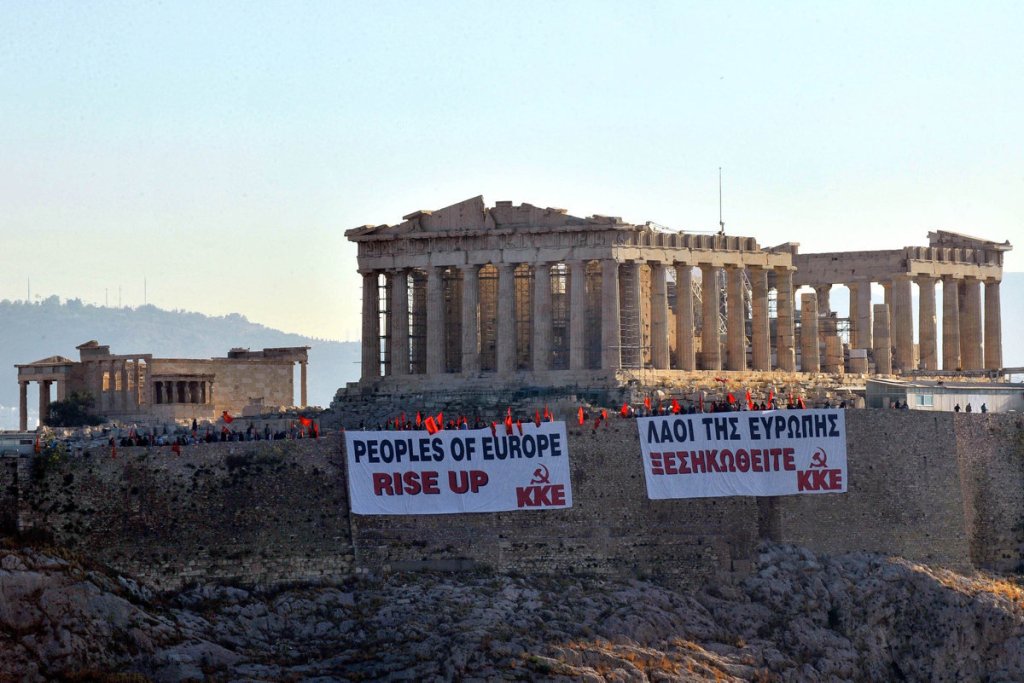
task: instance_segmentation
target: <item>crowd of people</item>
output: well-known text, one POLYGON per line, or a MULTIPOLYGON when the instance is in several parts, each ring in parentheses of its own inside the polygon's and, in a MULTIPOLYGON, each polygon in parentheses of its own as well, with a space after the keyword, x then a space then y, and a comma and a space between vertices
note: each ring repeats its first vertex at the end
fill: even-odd
MULTIPOLYGON (((443 413, 425 418, 420 411, 413 416, 404 412, 397 416, 375 422, 359 421, 358 430, 394 431, 435 430, 441 429, 454 430, 485 429, 489 427, 496 432, 502 428, 509 433, 514 428, 532 422, 538 424, 554 420, 554 416, 545 405, 542 412, 538 407, 532 415, 514 415, 510 406, 503 417, 492 419, 476 414, 471 417, 463 415, 445 418, 443 413)), ((800 410, 808 407, 804 397, 790 395, 785 403, 780 404, 773 392, 766 401, 754 402, 748 394, 745 400, 739 400, 732 394, 728 394, 725 398, 706 402, 701 398, 696 401, 653 400, 648 396, 642 403, 635 405, 625 403, 611 414, 626 419, 674 414, 717 413, 739 411, 800 410)), ((582 425, 593 421, 595 429, 609 422, 609 409, 580 406, 566 421, 575 421, 582 425)), ((827 399, 819 408, 848 408, 846 400, 833 402, 827 399)))

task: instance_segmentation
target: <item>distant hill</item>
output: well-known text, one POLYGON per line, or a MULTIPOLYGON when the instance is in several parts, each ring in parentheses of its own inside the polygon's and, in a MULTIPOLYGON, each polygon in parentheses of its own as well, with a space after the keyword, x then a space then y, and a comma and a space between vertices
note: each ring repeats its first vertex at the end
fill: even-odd
MULTIPOLYGON (((214 317, 192 312, 163 310, 150 305, 136 308, 115 308, 87 305, 76 299, 61 303, 56 295, 37 303, 0 301, 0 379, 0 405, 0 429, 17 428, 18 391, 14 364, 30 362, 53 355, 59 355, 78 360, 76 346, 93 338, 110 346, 113 353, 149 353, 159 357, 203 358, 224 357, 233 346, 259 350, 265 347, 309 346, 308 400, 314 405, 328 406, 339 386, 359 378, 359 343, 321 340, 283 332, 250 322, 240 314, 214 317)), ((29 394, 30 424, 34 424, 35 400, 33 387, 29 394)))

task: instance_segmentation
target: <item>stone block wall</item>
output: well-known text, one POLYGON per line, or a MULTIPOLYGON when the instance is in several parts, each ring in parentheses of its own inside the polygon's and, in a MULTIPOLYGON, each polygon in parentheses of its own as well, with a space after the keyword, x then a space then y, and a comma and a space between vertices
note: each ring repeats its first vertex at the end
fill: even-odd
POLYGON ((746 568, 758 538, 758 508, 755 498, 655 501, 647 500, 635 421, 615 421, 609 428, 569 427, 574 507, 564 510, 405 517, 353 515, 353 536, 360 564, 393 568, 432 567, 439 558, 457 558, 510 570, 669 575, 684 583, 696 583, 711 573, 746 568))
POLYGON ((878 410, 847 411, 848 493, 776 497, 770 500, 777 518, 779 540, 805 546, 821 552, 834 553, 862 550, 900 555, 911 559, 965 569, 970 567, 969 532, 964 519, 965 498, 951 413, 918 414, 914 411, 878 410))
POLYGON ((88 457, 73 458, 36 479, 27 495, 37 525, 52 534, 54 541, 135 576, 158 589, 174 588, 190 581, 213 579, 259 583, 318 580, 343 576, 353 571, 347 490, 341 466, 339 440, 335 439, 221 443, 186 447, 178 457, 168 448, 117 448, 116 459, 107 448, 91 451, 88 457))
POLYGON ((216 374, 213 395, 213 411, 216 416, 225 410, 238 411, 240 406, 248 405, 252 397, 263 397, 265 406, 293 406, 296 402, 294 380, 294 364, 290 361, 279 361, 260 359, 212 359, 208 360, 176 359, 155 359, 153 363, 157 373, 216 374))
POLYGON ((177 457, 168 448, 96 450, 32 476, 29 458, 0 458, 0 520, 50 533, 55 540, 163 590, 198 579, 270 584, 295 581, 337 581, 358 570, 451 569, 485 566, 504 571, 546 571, 665 576, 682 585, 694 585, 710 574, 745 571, 760 538, 804 545, 827 553, 866 550, 960 568, 1018 569, 1024 554, 1024 425, 1018 415, 942 414, 886 410, 848 410, 849 493, 800 496, 653 501, 646 499, 635 421, 615 420, 600 430, 568 424, 574 504, 569 510, 426 516, 350 516, 340 436, 333 432, 318 440, 219 443, 188 447, 177 457))
POLYGON ((999 571, 1024 572, 1024 418, 1011 414, 989 415, 945 413, 953 420, 965 500, 964 519, 969 534, 971 559, 975 565, 999 571))

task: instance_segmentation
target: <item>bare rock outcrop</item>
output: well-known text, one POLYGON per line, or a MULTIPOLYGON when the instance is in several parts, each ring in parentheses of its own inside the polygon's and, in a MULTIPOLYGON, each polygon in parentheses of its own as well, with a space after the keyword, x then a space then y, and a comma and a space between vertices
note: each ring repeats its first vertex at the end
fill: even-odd
POLYGON ((691 593, 654 581, 558 576, 402 574, 332 586, 302 586, 268 591, 207 584, 169 595, 153 596, 126 577, 112 576, 73 559, 26 548, 0 550, 0 680, 49 680, 133 672, 142 680, 393 680, 518 679, 620 681, 697 680, 782 681, 829 680, 1024 680, 1024 592, 1015 582, 978 575, 969 577, 892 558, 863 554, 823 557, 795 547, 765 546, 753 574, 738 584, 722 583, 691 593))

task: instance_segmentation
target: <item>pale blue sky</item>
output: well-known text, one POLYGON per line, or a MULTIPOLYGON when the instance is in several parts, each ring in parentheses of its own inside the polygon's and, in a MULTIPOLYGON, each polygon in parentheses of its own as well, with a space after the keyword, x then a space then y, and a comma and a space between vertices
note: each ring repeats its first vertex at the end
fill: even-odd
POLYGON ((505 199, 691 229, 713 229, 717 223, 717 167, 724 166, 727 231, 755 237, 764 245, 797 240, 805 252, 925 244, 928 230, 944 228, 1016 243, 1007 269, 1024 271, 1024 3, 597 3, 59 3, 7 1, 0 9, 0 298, 25 298, 28 276, 34 293, 110 303, 141 304, 146 278, 149 303, 216 314, 237 311, 267 325, 327 338, 357 338, 359 306, 354 254, 341 233, 363 223, 395 222, 416 208, 436 208, 482 193, 489 202, 505 199))

